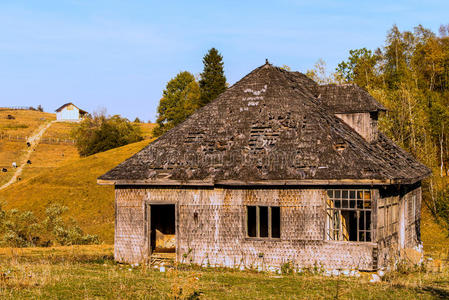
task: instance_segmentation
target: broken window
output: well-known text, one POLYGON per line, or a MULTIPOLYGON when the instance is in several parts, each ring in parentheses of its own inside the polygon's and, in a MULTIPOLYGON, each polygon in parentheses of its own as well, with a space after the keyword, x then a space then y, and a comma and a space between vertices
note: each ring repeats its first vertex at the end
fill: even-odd
POLYGON ((370 190, 352 190, 335 189, 331 190, 328 190, 328 197, 326 205, 327 219, 327 240, 347 241, 370 242, 372 238, 371 233, 371 217, 372 199, 370 190))
POLYGON ((280 207, 262 206, 247 206, 247 234, 249 237, 270 238, 280 238, 280 207))

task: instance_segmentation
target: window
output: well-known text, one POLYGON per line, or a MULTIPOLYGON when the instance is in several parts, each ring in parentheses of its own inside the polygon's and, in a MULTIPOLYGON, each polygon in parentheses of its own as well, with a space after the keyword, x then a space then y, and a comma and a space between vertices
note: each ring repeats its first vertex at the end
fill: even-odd
POLYGON ((328 190, 328 198, 326 202, 327 222, 327 240, 348 241, 371 242, 371 219, 372 199, 370 190, 352 190, 334 189, 332 190, 328 190))
POLYGON ((248 237, 269 238, 280 238, 280 207, 270 206, 247 206, 247 233, 248 237))

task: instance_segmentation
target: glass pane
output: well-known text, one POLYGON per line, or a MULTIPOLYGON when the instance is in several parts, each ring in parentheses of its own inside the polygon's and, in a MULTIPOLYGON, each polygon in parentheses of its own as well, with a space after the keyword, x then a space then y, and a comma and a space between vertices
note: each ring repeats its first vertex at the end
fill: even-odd
POLYGON ((348 208, 348 200, 342 200, 342 208, 348 208))
POLYGON ((371 199, 371 195, 370 191, 365 191, 364 194, 364 199, 367 200, 371 199))
POLYGON ((363 207, 363 200, 357 200, 357 207, 358 209, 362 209, 363 207))
POLYGON ((350 193, 350 199, 355 199, 356 197, 356 192, 354 191, 350 191, 349 195, 350 193))
POLYGON ((271 207, 271 211, 272 221, 271 223, 272 227, 272 237, 275 238, 280 238, 280 207, 271 207))
POLYGON ((264 206, 260 206, 259 208, 260 222, 260 237, 268 237, 268 207, 264 206))
POLYGON ((333 190, 329 190, 327 191, 328 195, 329 198, 333 198, 333 190))
POLYGON ((360 211, 359 214, 359 230, 365 230, 365 213, 364 211, 360 211))
POLYGON ((342 198, 347 199, 348 197, 348 192, 349 191, 345 190, 343 191, 342 192, 342 198))
POLYGON ((367 211, 365 212, 366 218, 366 230, 371 230, 371 211, 367 211))
POLYGON ((334 200, 335 208, 340 208, 341 206, 341 201, 339 200, 334 200))
POLYGON ((349 200, 350 208, 355 208, 355 206, 356 200, 349 200))
POLYGON ((335 190, 334 193, 334 198, 341 198, 341 191, 339 190, 335 190))
POLYGON ((256 226, 256 207, 254 206, 248 206, 247 209, 247 222, 248 236, 251 237, 256 237, 257 235, 256 226))
POLYGON ((370 200, 368 201, 364 201, 364 208, 366 209, 370 209, 371 207, 371 201, 370 200))
POLYGON ((367 231, 369 232, 366 232, 366 241, 369 242, 371 241, 371 232, 367 231))
POLYGON ((359 240, 360 242, 364 242, 365 240, 365 233, 363 232, 359 232, 359 240))

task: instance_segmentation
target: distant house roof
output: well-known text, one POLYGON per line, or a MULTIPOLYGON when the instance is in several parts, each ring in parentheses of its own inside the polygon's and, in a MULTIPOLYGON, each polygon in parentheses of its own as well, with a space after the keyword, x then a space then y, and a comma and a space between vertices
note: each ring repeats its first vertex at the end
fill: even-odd
MULTIPOLYGON (((430 174, 430 170, 382 134, 373 142, 369 143, 320 102, 324 95, 333 94, 326 99, 337 99, 337 95, 347 100, 353 95, 364 101, 369 98, 355 87, 333 88, 324 88, 321 99, 316 94, 317 85, 303 74, 285 70, 266 64, 251 72, 207 105, 199 109, 184 122, 171 130, 130 158, 100 177, 99 182, 119 184, 172 185, 287 185, 310 184, 384 184, 413 183, 422 179, 430 174)), ((373 104, 374 109, 384 108, 373 104)))
POLYGON ((386 111, 386 108, 372 97, 368 92, 356 85, 352 84, 337 85, 335 84, 330 84, 326 85, 320 85, 316 87, 317 99, 335 113, 347 113, 370 112, 386 111))
POLYGON ((85 111, 81 109, 75 105, 71 102, 67 103, 63 105, 54 111, 59 112, 62 110, 66 107, 70 105, 72 105, 78 108, 81 115, 82 114, 87 114, 87 111, 85 111))

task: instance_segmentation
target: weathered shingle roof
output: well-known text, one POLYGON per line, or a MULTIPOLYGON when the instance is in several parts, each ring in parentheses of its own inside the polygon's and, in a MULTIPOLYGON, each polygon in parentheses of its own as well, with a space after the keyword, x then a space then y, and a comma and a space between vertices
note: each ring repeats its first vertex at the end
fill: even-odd
POLYGON ((335 84, 330 84, 326 85, 317 86, 316 91, 318 99, 334 113, 346 113, 369 112, 385 111, 387 109, 373 98, 368 92, 356 85, 352 84, 337 85, 335 84))
POLYGON ((136 154, 99 178, 99 183, 106 182, 120 184, 182 184, 205 185, 221 184, 226 185, 330 184, 334 183, 363 184, 413 183, 429 174, 430 170, 381 134, 377 142, 368 142, 321 104, 314 91, 314 83, 302 74, 285 70, 266 64, 253 71, 224 92, 214 101, 197 111, 184 122, 171 130, 136 154))

